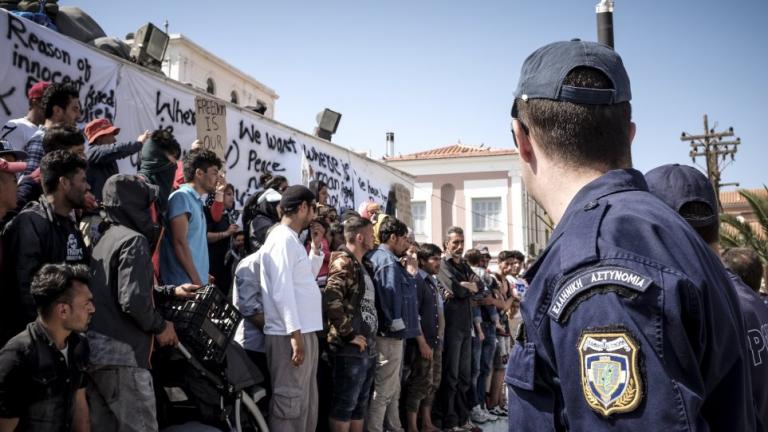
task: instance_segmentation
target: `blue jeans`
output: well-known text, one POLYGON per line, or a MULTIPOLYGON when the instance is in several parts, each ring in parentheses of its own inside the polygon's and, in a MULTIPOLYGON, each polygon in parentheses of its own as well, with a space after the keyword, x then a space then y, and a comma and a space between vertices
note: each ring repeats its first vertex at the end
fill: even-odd
POLYGON ((469 394, 469 399, 472 406, 479 405, 483 406, 485 401, 485 387, 487 378, 492 370, 493 362, 496 346, 496 337, 495 324, 491 322, 482 322, 481 327, 485 337, 482 343, 477 336, 472 338, 472 382, 469 394))
POLYGON ((376 357, 371 357, 367 355, 361 357, 344 355, 333 355, 332 360, 332 377, 333 387, 330 408, 330 417, 341 422, 364 419, 367 410, 371 387, 373 382, 376 363, 376 357))

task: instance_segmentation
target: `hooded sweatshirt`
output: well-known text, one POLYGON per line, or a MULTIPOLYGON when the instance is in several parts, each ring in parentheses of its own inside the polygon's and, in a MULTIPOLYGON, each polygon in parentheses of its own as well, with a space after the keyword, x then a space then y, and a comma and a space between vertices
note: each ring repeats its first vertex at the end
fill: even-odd
MULTIPOLYGON (((91 345, 91 362, 96 365, 109 366, 136 366, 148 369, 153 340, 154 336, 164 330, 166 324, 164 319, 156 309, 153 296, 154 284, 151 259, 152 247, 158 238, 159 226, 152 221, 149 208, 158 195, 158 188, 146 182, 138 176, 118 174, 107 179, 103 191, 103 203, 109 225, 94 249, 91 268, 92 278, 91 286, 96 311, 92 319, 88 334, 91 345)), ((167 295, 172 286, 159 289, 167 295)))

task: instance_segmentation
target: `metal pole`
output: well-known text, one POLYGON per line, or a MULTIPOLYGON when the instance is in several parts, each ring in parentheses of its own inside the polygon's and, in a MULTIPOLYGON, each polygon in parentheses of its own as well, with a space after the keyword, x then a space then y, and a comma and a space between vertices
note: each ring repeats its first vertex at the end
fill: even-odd
POLYGON ((602 0, 596 5, 597 25, 597 30, 598 42, 602 43, 614 48, 613 14, 614 8, 614 0, 602 0))

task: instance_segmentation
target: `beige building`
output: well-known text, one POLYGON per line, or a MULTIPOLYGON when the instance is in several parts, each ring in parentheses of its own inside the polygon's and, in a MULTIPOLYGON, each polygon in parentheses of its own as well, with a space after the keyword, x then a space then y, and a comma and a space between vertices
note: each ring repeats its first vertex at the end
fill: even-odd
POLYGON ((162 69, 163 73, 170 78, 213 95, 219 98, 244 107, 256 107, 261 103, 266 107, 265 116, 274 119, 275 102, 279 97, 276 92, 197 44, 181 34, 171 34, 162 69))
POLYGON ((512 149, 495 149, 481 146, 458 144, 416 153, 385 158, 387 164, 413 175, 415 180, 411 204, 412 227, 419 242, 431 242, 442 246, 445 233, 450 226, 456 225, 465 229, 465 248, 487 246, 494 257, 502 250, 516 249, 528 254, 536 254, 544 247, 549 235, 543 210, 529 198, 522 183, 518 153, 512 149))
MULTIPOLYGON (((720 200, 723 213, 730 214, 735 216, 744 222, 748 223, 756 234, 760 237, 764 236, 761 225, 756 215, 747 201, 738 191, 720 191, 720 200)), ((764 198, 768 197, 768 191, 764 188, 749 189, 749 191, 758 196, 764 198)))

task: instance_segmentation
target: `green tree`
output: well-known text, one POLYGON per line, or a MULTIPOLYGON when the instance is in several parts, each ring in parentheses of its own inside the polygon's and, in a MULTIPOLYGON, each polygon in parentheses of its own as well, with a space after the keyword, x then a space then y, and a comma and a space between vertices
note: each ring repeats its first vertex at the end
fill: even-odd
POLYGON ((766 193, 765 195, 757 194, 752 191, 740 189, 738 193, 747 201, 755 215, 759 224, 759 228, 754 228, 750 224, 740 220, 737 216, 726 214, 721 214, 722 229, 720 231, 721 243, 723 247, 748 247, 754 249, 760 256, 764 264, 768 264, 768 187, 764 186, 766 193))

